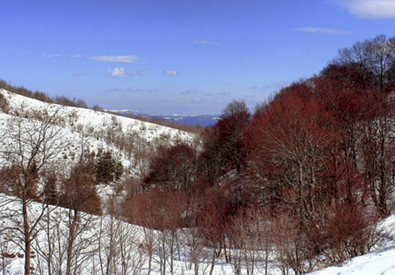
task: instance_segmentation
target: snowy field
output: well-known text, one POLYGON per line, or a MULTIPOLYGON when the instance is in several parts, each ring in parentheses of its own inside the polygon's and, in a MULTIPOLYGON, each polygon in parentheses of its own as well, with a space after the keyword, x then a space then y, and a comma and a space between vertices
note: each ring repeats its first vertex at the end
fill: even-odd
MULTIPOLYGON (((163 232, 147 229, 121 221, 109 215, 97 216, 81 213, 80 228, 80 234, 77 235, 73 249, 73 274, 87 275, 91 274, 148 274, 149 260, 146 247, 149 241, 153 241, 153 253, 151 267, 151 275, 161 274, 162 260, 169 261, 169 258, 163 258, 160 251, 161 241, 164 237, 163 232), (108 273, 108 266, 112 266, 110 272, 108 273)), ((53 271, 65 270, 66 260, 65 256, 69 245, 68 233, 70 229, 70 210, 64 208, 49 206, 47 210, 41 203, 30 202, 30 210, 32 221, 41 213, 48 217, 41 220, 37 232, 37 236, 33 244, 32 265, 36 274, 48 274, 48 264, 50 261, 53 271)), ((0 229, 2 233, 0 237, 0 252, 2 256, 0 263, 0 274, 10 274, 14 275, 23 274, 24 263, 22 246, 18 233, 9 232, 5 229, 12 227, 16 227, 21 224, 21 219, 19 214, 20 202, 12 197, 0 194, 0 209, 1 217, 0 229)), ((174 275, 194 275, 194 266, 189 259, 189 248, 185 244, 188 232, 181 230, 177 233, 183 248, 177 252, 174 263, 174 275)), ((232 266, 225 263, 225 259, 218 259, 212 274, 219 275, 234 274, 232 266)), ((210 269, 209 248, 201 256, 201 260, 199 264, 199 274, 209 274, 210 269)), ((281 274, 279 268, 272 267, 269 274, 281 274)), ((264 274, 259 268, 254 274, 264 274)))
MULTIPOLYGON (((169 257, 164 259, 160 255, 160 242, 164 236, 162 232, 150 230, 121 221, 110 215, 96 216, 81 213, 81 233, 77 236, 73 259, 78 267, 75 274, 123 274, 122 269, 128 274, 148 274, 148 257, 146 247, 151 237, 153 244, 153 253, 151 267, 151 274, 161 274, 160 265, 163 260, 169 261, 169 257), (112 271, 108 273, 105 266, 110 260, 112 271)), ((45 211, 42 204, 31 202, 30 209, 32 216, 37 215, 43 211, 50 218, 41 220, 36 240, 33 244, 35 258, 32 259, 37 274, 48 274, 48 249, 53 249, 52 265, 65 264, 65 252, 68 246, 69 210, 59 207, 50 207, 45 211)), ((351 274, 366 275, 386 275, 395 274, 395 247, 393 242, 387 241, 374 252, 352 259, 340 266, 327 268, 310 274, 313 275, 347 275, 351 274)), ((0 195, 1 230, 0 245, 2 255, 12 255, 12 257, 3 259, 0 265, 5 268, 7 274, 23 274, 23 257, 18 257, 24 254, 15 235, 6 235, 5 228, 19 224, 20 217, 16 216, 19 208, 19 202, 15 198, 4 195, 0 195)), ((185 243, 188 238, 188 232, 180 230, 177 234, 182 248, 177 254, 174 263, 174 275, 195 274, 193 265, 190 260, 189 249, 185 243)), ((224 258, 220 258, 216 263, 213 274, 218 275, 228 275, 235 274, 231 264, 226 264, 224 258)), ((210 267, 209 250, 206 250, 207 256, 202 252, 199 267, 200 274, 209 274, 210 267)), ((395 235, 395 216, 391 216, 382 223, 381 228, 394 238, 395 235)), ((269 266, 268 274, 282 274, 281 270, 272 262, 269 266)), ((262 266, 258 265, 254 274, 265 274, 262 266)), ((247 274, 243 269, 241 274, 247 274)), ((171 274, 169 270, 166 274, 171 274)))

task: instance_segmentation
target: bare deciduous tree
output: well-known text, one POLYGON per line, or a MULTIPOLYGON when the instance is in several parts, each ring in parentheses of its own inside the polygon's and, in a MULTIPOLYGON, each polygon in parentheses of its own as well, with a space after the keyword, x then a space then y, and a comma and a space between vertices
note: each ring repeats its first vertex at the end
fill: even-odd
POLYGON ((134 275, 141 274, 141 270, 146 258, 143 254, 142 250, 139 246, 139 237, 138 235, 139 231, 137 227, 122 221, 121 212, 121 208, 119 202, 120 198, 116 195, 113 195, 107 202, 107 215, 102 216, 100 223, 100 231, 98 253, 100 268, 100 273, 104 275, 116 274, 127 275, 129 274, 134 275))
POLYGON ((39 213, 32 213, 29 208, 32 201, 38 199, 40 195, 37 190, 37 184, 39 172, 47 165, 52 162, 55 162, 62 149, 67 146, 66 142, 61 139, 61 130, 57 125, 62 123, 61 109, 59 108, 42 111, 25 112, 22 105, 22 112, 25 117, 11 117, 7 123, 8 128, 5 133, 1 155, 8 163, 8 167, 14 167, 19 173, 12 179, 12 187, 13 193, 18 199, 20 206, 17 216, 21 218, 22 226, 19 225, 19 220, 15 220, 13 225, 8 229, 16 231, 24 245, 23 249, 25 256, 25 262, 24 271, 26 275, 30 274, 31 266, 32 243, 38 233, 38 225, 44 214, 47 209, 43 206, 39 213))

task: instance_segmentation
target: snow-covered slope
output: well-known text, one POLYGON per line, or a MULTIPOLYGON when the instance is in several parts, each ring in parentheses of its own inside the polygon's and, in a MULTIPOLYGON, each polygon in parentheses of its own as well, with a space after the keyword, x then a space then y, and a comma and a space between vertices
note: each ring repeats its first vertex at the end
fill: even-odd
POLYGON ((379 228, 382 229, 384 234, 390 238, 383 244, 382 248, 379 248, 374 252, 354 258, 344 263, 340 266, 329 267, 316 272, 310 273, 312 275, 379 275, 395 275, 395 246, 394 242, 395 234, 395 216, 393 215, 383 221, 379 228))
POLYGON ((194 134, 182 131, 172 128, 134 119, 102 112, 96 111, 89 109, 79 108, 64 106, 60 106, 56 104, 52 104, 29 98, 0 89, 0 93, 4 95, 9 102, 10 112, 14 114, 23 112, 22 107, 25 111, 40 110, 48 109, 49 106, 57 106, 62 108, 63 115, 68 119, 67 122, 72 129, 76 129, 77 125, 94 128, 94 131, 99 132, 103 129, 115 123, 119 124, 121 130, 126 133, 133 131, 138 131, 141 136, 151 140, 165 136, 171 139, 183 139, 187 140, 193 138, 194 134))
MULTIPOLYGON (((97 216, 81 213, 79 224, 79 233, 76 237, 76 241, 73 247, 74 260, 80 264, 72 264, 76 274, 85 275, 92 274, 122 274, 122 268, 128 274, 148 274, 149 262, 147 247, 150 242, 149 238, 152 238, 153 252, 151 270, 152 275, 162 274, 160 268, 160 244, 167 233, 148 229, 121 221, 110 215, 97 216), (111 257, 111 272, 107 273, 107 267, 111 257)), ((70 214, 68 209, 50 206, 46 210, 41 203, 32 202, 29 209, 30 214, 33 219, 44 212, 45 218, 41 219, 37 232, 37 236, 32 244, 33 250, 32 265, 38 274, 48 274, 48 264, 51 260, 52 271, 64 270, 66 263, 66 253, 68 246, 68 234, 70 227, 70 214), (49 257, 49 248, 53 254, 49 257)), ((5 234, 4 228, 20 225, 21 216, 15 215, 20 209, 20 201, 12 197, 0 193, 0 227, 2 234, 0 234, 0 274, 2 275, 2 267, 10 275, 23 274, 23 251, 16 235, 5 234)), ((387 242, 383 248, 369 254, 352 259, 341 266, 327 268, 317 272, 311 273, 311 275, 395 275, 395 247, 393 242, 387 242)), ((194 275, 193 265, 190 261, 188 238, 189 230, 178 230, 177 236, 181 251, 174 260, 174 275, 194 275)), ((231 264, 225 262, 222 256, 217 262, 213 271, 213 275, 230 275, 235 274, 231 264)), ((391 216, 382 223, 381 228, 391 235, 395 237, 395 216, 391 216)), ((203 257, 200 263, 200 274, 209 274, 210 266, 210 259, 203 257)), ((274 264, 269 264, 268 274, 283 274, 279 267, 274 264)), ((265 274, 263 266, 257 268, 253 274, 258 275, 265 274)), ((241 269, 242 274, 247 274, 245 269, 241 269)), ((170 275, 170 270, 165 273, 170 275)), ((290 269, 288 274, 293 274, 290 269)))
MULTIPOLYGON (((143 275, 147 274, 162 275, 161 261, 170 259, 161 258, 162 241, 169 237, 168 232, 151 230, 122 221, 111 215, 96 216, 84 213, 80 213, 77 230, 72 248, 72 274, 84 275, 99 274, 130 274, 143 275), (149 250, 153 253, 150 265, 149 250)), ((41 213, 45 217, 40 219, 37 228, 33 233, 37 234, 32 243, 32 260, 33 274, 47 275, 50 268, 53 274, 65 274, 67 262, 67 252, 70 246, 69 235, 73 215, 69 209, 50 206, 46 208, 42 203, 30 202, 29 215, 34 222, 41 213)), ((20 211, 20 200, 0 193, 0 249, 0 275, 16 275, 23 274, 24 267, 23 244, 20 239, 21 235, 16 231, 6 230, 11 227, 16 228, 22 224, 21 215, 14 215, 20 211)), ((195 274, 189 251, 189 230, 178 230, 177 235, 177 241, 181 248, 174 260, 174 268, 173 275, 191 275, 195 274)), ((217 261, 213 271, 213 275, 229 275, 234 274, 231 264, 225 262, 223 255, 217 261)), ((199 274, 208 274, 211 267, 209 248, 205 248, 206 252, 200 251, 202 259, 199 264, 199 274)), ((281 274, 277 266, 270 269, 270 274, 281 274)), ((257 270, 256 275, 265 274, 257 270)), ((171 274, 170 269, 164 274, 171 274)))
POLYGON ((359 275, 395 275, 395 246, 390 247, 390 248, 380 251, 367 254, 353 259, 347 262, 343 265, 339 267, 329 267, 321 271, 311 273, 311 275, 348 275, 352 274, 359 275))
POLYGON ((34 112, 42 113, 46 112, 50 115, 55 112, 59 112, 62 117, 62 123, 57 125, 60 135, 65 144, 70 144, 59 157, 72 160, 77 157, 81 150, 81 144, 84 143, 85 149, 91 152, 97 152, 99 148, 111 150, 123 164, 127 172, 136 176, 140 174, 142 169, 144 154, 147 155, 159 145, 170 144, 176 141, 192 142, 196 138, 195 134, 147 122, 88 109, 63 106, 47 103, 12 93, 0 88, 0 93, 7 99, 9 107, 8 113, 0 113, 0 136, 4 136, 7 131, 9 131, 8 122, 13 121, 17 118, 29 117, 30 120, 34 120, 34 112), (137 153, 140 159, 136 159, 137 153))

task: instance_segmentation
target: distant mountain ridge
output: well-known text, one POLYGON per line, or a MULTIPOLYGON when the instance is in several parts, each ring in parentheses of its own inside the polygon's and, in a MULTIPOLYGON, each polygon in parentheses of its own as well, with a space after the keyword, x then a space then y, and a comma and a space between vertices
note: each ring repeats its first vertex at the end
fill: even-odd
POLYGON ((217 121, 219 117, 220 116, 210 115, 167 115, 165 116, 154 116, 162 119, 166 121, 189 124, 190 125, 194 126, 199 125, 205 127, 212 125, 214 125, 217 121))
POLYGON ((166 115, 150 114, 142 113, 138 111, 127 109, 121 110, 105 110, 114 113, 125 116, 126 115, 135 115, 142 116, 150 118, 158 118, 170 122, 174 122, 182 124, 187 124, 193 126, 199 125, 205 127, 213 125, 218 121, 219 115, 190 115, 174 114, 166 115))

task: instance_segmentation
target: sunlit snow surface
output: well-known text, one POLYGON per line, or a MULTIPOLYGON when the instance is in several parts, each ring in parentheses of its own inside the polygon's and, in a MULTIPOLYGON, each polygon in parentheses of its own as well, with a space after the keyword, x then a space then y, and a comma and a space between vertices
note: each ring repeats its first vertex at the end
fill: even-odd
MULTIPOLYGON (((136 161, 133 156, 126 157, 124 153, 112 144, 106 144, 106 138, 110 130, 113 129, 115 133, 121 131, 123 135, 131 140, 136 144, 156 144, 170 142, 177 140, 186 142, 190 142, 196 138, 195 134, 139 120, 96 111, 89 109, 70 107, 66 107, 48 103, 29 98, 0 89, 0 93, 9 101, 9 114, 5 114, 0 111, 0 137, 2 137, 7 130, 7 121, 13 121, 16 115, 23 118, 25 113, 35 111, 41 112, 47 110, 49 114, 61 107, 60 113, 64 119, 64 126, 56 126, 60 134, 62 140, 66 143, 71 143, 62 155, 59 155, 60 160, 68 159, 72 160, 80 154, 80 148, 83 136, 87 149, 91 152, 97 152, 99 148, 107 149, 113 152, 122 163, 124 167, 137 176, 138 172, 136 166, 136 161)), ((0 140, 0 146, 5 147, 7 140, 0 140)))
MULTIPOLYGON (((75 128, 79 124, 85 127, 90 127, 97 131, 103 130, 103 128, 113 124, 115 118, 121 126, 123 132, 137 131, 142 135, 149 140, 165 135, 169 136, 169 138, 179 138, 187 140, 194 137, 194 134, 163 126, 131 118, 119 116, 107 113, 95 111, 91 109, 78 108, 65 106, 67 107, 61 107, 63 115, 68 117, 68 122, 71 129, 75 128)), ((3 94, 8 101, 11 112, 20 111, 22 106, 27 110, 47 110, 49 106, 58 106, 55 104, 51 104, 40 101, 9 92, 3 89, 0 89, 0 93, 3 94)))
MULTIPOLYGON (((377 251, 361 256, 352 259, 340 266, 333 267, 329 267, 320 271, 310 273, 310 275, 348 275, 352 274, 359 275, 395 275, 395 246, 392 240, 388 240, 384 246, 390 246, 387 248, 378 249, 377 251)), ((389 237, 394 238, 395 236, 395 216, 393 215, 382 222, 381 227, 384 233, 386 233, 389 237)))
MULTIPOLYGON (((350 260, 338 267, 331 267, 309 274, 312 275, 388 275, 395 274, 395 247, 392 241, 388 241, 382 245, 390 247, 384 248, 377 248, 377 251, 350 260)), ((102 245, 105 248, 109 242, 109 236, 105 234, 106 227, 110 222, 110 217, 105 215, 101 217, 97 216, 89 217, 91 222, 88 230, 78 237, 78 242, 82 242, 92 240, 97 240, 100 233, 102 245)), ((117 225, 121 227, 123 232, 127 235, 125 240, 130 246, 132 255, 138 258, 138 246, 142 243, 144 236, 142 227, 137 226, 124 222, 116 221, 117 225)), ((52 209, 51 218, 53 223, 60 224, 60 230, 66 232, 68 210, 60 207, 52 209)), ((185 254, 181 254, 180 259, 175 261, 175 275, 190 275, 194 274, 193 269, 188 268, 189 265, 185 254)), ((19 207, 18 201, 8 196, 0 194, 0 210, 2 215, 19 207), (3 202, 10 201, 5 205, 3 202)), ((215 267, 213 275, 230 275, 234 273, 231 265, 225 263, 224 259, 219 259, 215 267)), ((8 265, 10 275, 23 274, 23 258, 14 258, 8 265)), ((97 253, 93 257, 86 259, 84 263, 84 267, 80 274, 100 274, 95 271, 95 262, 98 263, 97 253)), ((390 235, 395 236, 395 215, 386 218, 380 227, 390 235)), ((32 202, 30 209, 32 214, 40 212, 42 208, 41 204, 32 202)), ((37 243, 33 243, 33 248, 39 243, 45 245, 46 239, 44 230, 37 238, 37 243)), ((151 275, 160 274, 160 271, 157 258, 153 263, 151 275)), ((276 266, 270 265, 269 274, 282 274, 276 266)), ((201 268, 206 270, 200 274, 208 274, 209 268, 209 262, 201 263, 201 268)), ((97 241, 93 241, 91 245, 87 250, 98 250, 98 245, 97 241)), ((21 249, 12 244, 9 251, 22 253, 21 249)), ((147 274, 147 262, 145 262, 141 274, 147 274)), ((254 274, 264 274, 263 267, 256 270, 254 274)), ((10 222, 6 219, 2 219, 2 227, 6 226, 10 222)), ((38 266, 37 257, 32 260, 34 266, 38 266)), ((60 238, 64 242, 67 240, 60 238)), ((293 274, 291 270, 289 274, 293 274)))
POLYGON ((395 274, 395 247, 393 247, 377 252, 369 253, 369 254, 354 258, 340 267, 329 267, 321 271, 310 273, 313 275, 346 275, 350 274, 367 275, 386 275, 395 274))

